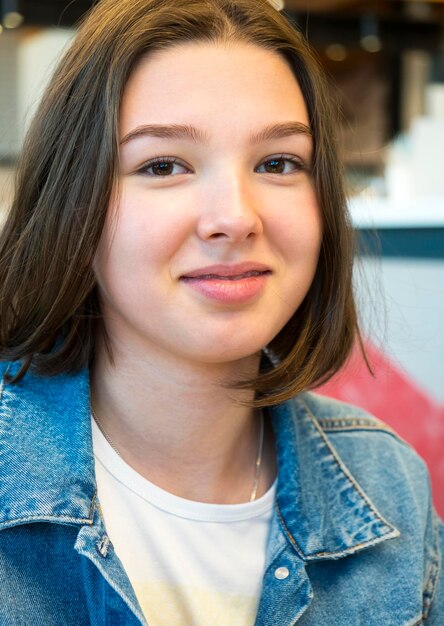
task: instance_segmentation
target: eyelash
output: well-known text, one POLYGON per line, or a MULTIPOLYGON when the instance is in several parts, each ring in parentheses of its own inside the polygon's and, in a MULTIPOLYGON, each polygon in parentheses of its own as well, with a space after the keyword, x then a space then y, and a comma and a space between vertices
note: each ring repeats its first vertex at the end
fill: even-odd
MULTIPOLYGON (((306 171, 307 169, 304 162, 300 159, 294 156, 287 154, 281 154, 275 155, 269 157, 261 163, 258 167, 262 166, 273 161, 284 161, 290 163, 296 167, 291 172, 284 174, 278 174, 281 175, 288 175, 295 172, 306 171)), ((272 173, 271 171, 267 173, 272 173)))
MULTIPOLYGON (((260 167, 268 163, 275 161, 284 161, 295 166, 291 172, 284 173, 268 172, 264 172, 267 173, 276 174, 280 176, 288 175, 293 173, 307 170, 307 169, 303 161, 291 155, 284 154, 269 156, 268 158, 260 163, 260 165, 255 168, 255 172, 260 167)), ((178 164, 185 168, 187 167, 177 158, 170 156, 164 156, 160 157, 156 157, 150 160, 139 169, 137 173, 159 178, 172 176, 172 174, 160 175, 152 174, 148 174, 148 170, 157 164, 178 164)))
MULTIPOLYGON (((161 157, 156 157, 150 160, 139 169, 137 173, 143 174, 147 175, 147 170, 157 164, 161 164, 165 163, 172 164, 178 164, 186 168, 184 164, 180 162, 180 160, 175 157, 169 156, 163 156, 161 157)), ((161 178, 161 175, 158 176, 154 174, 148 174, 149 176, 161 178)))

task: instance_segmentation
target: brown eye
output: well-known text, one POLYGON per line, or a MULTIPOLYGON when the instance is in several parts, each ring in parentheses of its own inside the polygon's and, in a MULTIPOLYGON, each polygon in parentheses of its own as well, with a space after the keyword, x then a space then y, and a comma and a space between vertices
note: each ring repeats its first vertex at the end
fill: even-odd
POLYGON ((269 158, 257 167, 255 171, 259 173, 280 174, 290 174, 302 170, 303 166, 302 162, 293 157, 280 156, 282 157, 277 157, 269 158))
POLYGON ((159 157, 146 163, 137 173, 151 177, 166 177, 191 172, 188 168, 180 162, 174 157, 159 157))
POLYGON ((269 173, 276 173, 280 174, 284 172, 285 170, 285 163, 283 159, 274 159, 269 161, 268 161, 264 164, 265 170, 269 173))
POLYGON ((160 162, 152 165, 151 168, 154 175, 164 176, 172 174, 172 173, 174 169, 174 163, 168 162, 160 162))

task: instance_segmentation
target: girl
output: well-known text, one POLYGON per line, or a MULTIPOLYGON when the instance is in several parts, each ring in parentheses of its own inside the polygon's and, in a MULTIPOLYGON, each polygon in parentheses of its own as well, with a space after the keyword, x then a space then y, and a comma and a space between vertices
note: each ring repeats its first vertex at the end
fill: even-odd
POLYGON ((353 244, 334 139, 335 123, 324 82, 300 34, 264 0, 103 0, 92 10, 55 73, 27 137, 17 177, 16 196, 3 233, 0 248, 1 319, 0 508, 0 624, 10 625, 288 625, 296 623, 319 626, 443 624, 444 600, 441 558, 442 529, 432 508, 426 471, 418 457, 383 424, 359 410, 307 392, 339 369, 359 335, 351 285, 353 244))

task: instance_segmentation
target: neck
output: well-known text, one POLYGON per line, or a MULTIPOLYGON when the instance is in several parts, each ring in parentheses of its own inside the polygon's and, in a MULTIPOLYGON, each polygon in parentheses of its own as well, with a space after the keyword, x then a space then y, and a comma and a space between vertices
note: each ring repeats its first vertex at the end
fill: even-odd
MULTIPOLYGON (((258 367, 259 357, 228 364, 195 364, 173 363, 169 360, 160 358, 150 359, 146 355, 122 353, 114 349, 112 366, 105 350, 99 350, 91 379, 92 404, 101 426, 121 456, 139 473, 162 488, 188 499, 212 502, 231 503, 247 501, 252 491, 261 425, 257 413, 244 404, 252 399, 251 391, 227 389, 227 384, 240 377, 251 376, 258 367)), ((275 474, 274 455, 269 428, 265 429, 263 458, 256 497, 260 497, 272 483, 275 474)))

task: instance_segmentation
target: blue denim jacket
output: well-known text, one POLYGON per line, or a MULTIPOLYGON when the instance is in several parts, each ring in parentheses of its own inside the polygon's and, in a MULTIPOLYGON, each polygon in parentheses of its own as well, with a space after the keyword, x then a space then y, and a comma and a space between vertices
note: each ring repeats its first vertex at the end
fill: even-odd
MULTIPOLYGON (((284 404, 269 410, 275 431, 279 471, 275 510, 270 533, 262 593, 255 625, 260 626, 357 626, 444 625, 444 577, 441 572, 441 549, 444 533, 431 505, 427 470, 414 452, 381 423, 360 410, 307 392, 284 404)), ((18 385, 5 382, 6 364, 0 364, 1 385, 0 418, 0 626, 146 625, 133 590, 107 536, 96 495, 90 422, 88 373, 44 379, 28 373, 18 385)))

